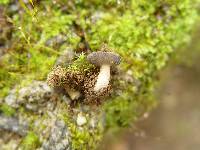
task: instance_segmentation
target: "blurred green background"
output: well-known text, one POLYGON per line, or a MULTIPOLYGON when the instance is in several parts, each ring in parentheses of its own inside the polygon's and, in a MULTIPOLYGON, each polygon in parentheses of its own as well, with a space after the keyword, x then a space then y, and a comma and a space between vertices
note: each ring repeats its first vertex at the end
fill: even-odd
POLYGON ((182 48, 180 48, 174 57, 169 63, 167 67, 160 71, 159 76, 159 82, 156 87, 155 91, 156 97, 159 102, 158 107, 149 114, 144 114, 143 118, 140 119, 132 129, 126 130, 121 133, 118 137, 113 137, 107 140, 104 144, 100 149, 109 150, 199 150, 200 146, 200 134, 199 130, 200 120, 200 27, 198 23, 197 25, 193 30, 193 36, 190 43, 182 48))

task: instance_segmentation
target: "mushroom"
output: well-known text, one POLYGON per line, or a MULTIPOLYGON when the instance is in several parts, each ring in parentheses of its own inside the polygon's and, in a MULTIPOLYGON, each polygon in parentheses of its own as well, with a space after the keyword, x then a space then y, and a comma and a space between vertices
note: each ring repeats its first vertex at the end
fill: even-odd
POLYGON ((100 66, 100 70, 99 74, 97 78, 97 80, 94 87, 94 91, 97 92, 103 88, 107 87, 109 83, 110 79, 110 67, 116 65, 120 64, 120 57, 119 55, 112 52, 108 52, 98 51, 99 52, 94 52, 88 55, 87 58, 88 61, 96 66, 100 66))

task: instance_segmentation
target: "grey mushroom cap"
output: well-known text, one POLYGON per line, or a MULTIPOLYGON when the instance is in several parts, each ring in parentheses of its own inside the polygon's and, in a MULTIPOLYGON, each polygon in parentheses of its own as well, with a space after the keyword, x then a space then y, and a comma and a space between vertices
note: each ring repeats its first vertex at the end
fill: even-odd
POLYGON ((111 52, 105 52, 99 51, 97 52, 93 52, 87 56, 87 59, 88 61, 96 66, 106 65, 105 64, 112 66, 115 65, 119 65, 121 60, 120 56, 118 54, 111 52))

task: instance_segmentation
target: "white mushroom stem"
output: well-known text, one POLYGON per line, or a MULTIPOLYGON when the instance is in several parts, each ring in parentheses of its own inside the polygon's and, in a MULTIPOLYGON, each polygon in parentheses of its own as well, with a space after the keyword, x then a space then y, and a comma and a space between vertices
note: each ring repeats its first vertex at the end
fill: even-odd
POLYGON ((95 92, 98 92, 99 90, 108 86, 110 79, 110 65, 106 64, 104 66, 103 64, 100 68, 100 71, 98 76, 97 79, 94 89, 95 92))
POLYGON ((68 94, 72 100, 78 99, 81 95, 79 91, 77 91, 74 89, 67 87, 65 87, 65 90, 68 94))

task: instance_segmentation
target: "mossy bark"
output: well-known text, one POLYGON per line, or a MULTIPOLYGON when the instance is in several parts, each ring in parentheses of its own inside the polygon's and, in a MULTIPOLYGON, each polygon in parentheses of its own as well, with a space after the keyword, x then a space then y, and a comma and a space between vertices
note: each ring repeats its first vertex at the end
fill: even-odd
POLYGON ((166 0, 162 1, 158 0, 150 0, 146 1, 142 0, 123 0, 117 1, 113 0, 105 1, 99 0, 77 1, 66 1, 62 0, 50 1, 37 1, 26 3, 22 2, 18 3, 12 1, 3 1, 5 15, 7 20, 12 23, 12 34, 11 43, 7 51, 1 58, 0 79, 1 101, 2 107, 1 111, 13 115, 10 110, 17 115, 30 121, 30 133, 34 135, 34 140, 32 138, 25 138, 21 143, 21 148, 31 149, 31 147, 24 146, 23 143, 27 143, 35 140, 39 147, 49 138, 40 133, 50 126, 47 122, 51 122, 55 119, 63 120, 68 128, 70 144, 71 149, 94 149, 103 136, 106 132, 115 131, 128 126, 138 119, 144 113, 149 111, 155 106, 156 102, 152 95, 154 84, 156 81, 155 76, 160 69, 165 66, 170 57, 179 45, 186 43, 189 39, 189 34, 194 24, 198 19, 197 7, 200 1, 198 0, 166 0), (9 108, 4 100, 5 97, 14 86, 22 87, 27 86, 34 80, 46 80, 48 74, 53 67, 57 59, 66 48, 74 50, 75 57, 68 62, 62 67, 68 70, 83 74, 91 71, 94 66, 89 65, 85 58, 90 52, 99 50, 102 44, 107 44, 110 49, 121 56, 122 61, 112 79, 113 94, 109 97, 101 105, 95 106, 87 105, 77 101, 75 106, 71 106, 64 101, 62 96, 57 96, 57 104, 55 105, 54 118, 44 109, 42 114, 32 113, 21 106, 15 110, 9 108), (80 113, 87 121, 84 125, 78 126, 76 120, 80 113), (11 5, 19 6, 17 10, 11 10, 11 5), (33 126, 37 122, 38 126, 33 126))

